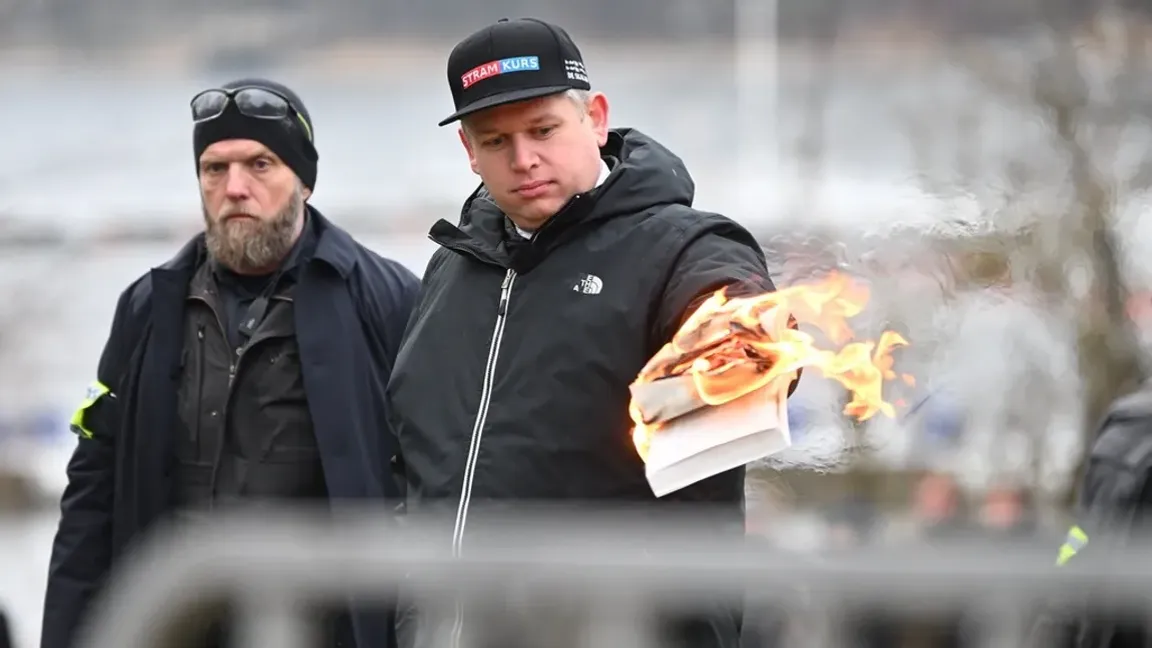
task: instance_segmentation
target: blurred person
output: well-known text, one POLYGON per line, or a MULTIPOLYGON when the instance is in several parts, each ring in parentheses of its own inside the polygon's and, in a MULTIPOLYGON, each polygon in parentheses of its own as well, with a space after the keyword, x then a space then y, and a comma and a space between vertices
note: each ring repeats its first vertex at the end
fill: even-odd
POLYGON ((1019 539, 1031 537, 1038 532, 1038 525, 1030 493, 1025 489, 1010 485, 1000 484, 987 489, 983 495, 978 516, 980 526, 985 535, 1005 539, 1019 539))
POLYGON ((1130 295, 1126 301, 1126 313, 1133 325, 1135 337, 1146 363, 1148 358, 1152 356, 1152 293, 1145 291, 1139 291, 1130 295))
MULTIPOLYGON (((854 494, 842 500, 825 512, 825 520, 827 524, 828 550, 832 552, 851 552, 881 540, 884 523, 883 517, 874 502, 854 494)), ((844 629, 842 636, 846 648, 888 648, 899 645, 900 625, 892 612, 881 607, 865 606, 847 608, 841 621, 844 629)))
MULTIPOLYGON (((1116 400, 1102 419, 1079 485, 1074 524, 1069 529, 1055 561, 1058 568, 1074 561, 1088 570, 1093 565, 1116 568, 1109 555, 1112 549, 1127 546, 1147 547, 1152 516, 1152 384, 1146 383, 1139 390, 1116 400)), ((1132 613, 1144 615, 1143 605, 1126 614, 1092 605, 1091 601, 1083 597, 1078 600, 1052 601, 1034 627, 1030 646, 1090 648, 1144 648, 1152 638, 1145 624, 1132 617, 1132 613)))
MULTIPOLYGON (((656 500, 630 436, 629 386, 646 363, 676 332, 694 307, 726 285, 757 293, 774 290, 760 246, 746 229, 726 217, 693 209, 694 183, 683 161, 657 141, 633 128, 610 129, 607 96, 593 91, 580 51, 563 28, 535 19, 501 20, 463 39, 448 56, 447 75, 456 111, 439 124, 461 122, 458 134, 471 167, 482 183, 465 202, 457 225, 441 219, 429 234, 440 246, 427 266, 421 298, 405 337, 388 390, 408 486, 409 513, 453 512, 452 552, 463 552, 479 506, 492 503, 583 501, 601 505, 638 504, 644 512, 668 511, 673 503, 694 504, 714 514, 717 532, 743 536, 744 468, 733 469, 656 500)), ((662 625, 676 644, 701 648, 738 646, 741 613, 717 604, 708 617, 662 625)), ((414 608, 400 615, 401 645, 426 645, 423 626, 414 608)), ((458 611, 452 624, 456 641, 468 628, 467 616, 458 611)))
MULTIPOLYGON (((126 548, 160 519, 206 520, 216 511, 262 502, 322 503, 326 501, 401 499, 401 485, 389 472, 396 445, 386 422, 384 390, 419 285, 412 272, 362 246, 307 202, 315 189, 318 162, 312 119, 299 97, 283 85, 262 79, 244 79, 198 93, 192 100, 193 145, 205 227, 168 262, 141 275, 121 295, 94 382, 70 423, 80 439, 71 460, 50 564, 41 647, 70 647, 89 603, 126 548)), ((324 646, 391 646, 393 623, 385 614, 354 613, 329 623, 324 646)), ((230 645, 224 632, 197 645, 230 645)))
POLYGON ((949 474, 937 472, 929 472, 920 477, 915 486, 912 505, 912 516, 917 525, 916 532, 920 539, 927 542, 942 540, 953 540, 971 533, 971 526, 966 517, 963 491, 955 477, 949 474))
POLYGON ((8 621, 8 616, 4 609, 0 607, 0 648, 14 648, 13 632, 8 621))
MULTIPOLYGON (((984 490, 976 516, 976 520, 981 538, 992 542, 993 548, 998 543, 1012 544, 1023 542, 1040 537, 1042 530, 1032 491, 1028 488, 1017 484, 1001 482, 993 484, 984 490)), ((981 634, 986 642, 996 642, 996 628, 972 618, 966 627, 973 632, 981 634)), ((1041 605, 1031 602, 1022 609, 1020 621, 1025 629, 1034 624, 1041 611, 1041 605)), ((1044 568, 1043 560, 1046 556, 1035 555, 1037 568, 1044 568)))
MULTIPOLYGON (((781 520, 797 515, 797 511, 786 506, 779 496, 776 484, 760 483, 758 496, 748 498, 746 502, 745 527, 747 542, 752 546, 775 552, 788 550, 779 541, 781 520)), ((787 634, 791 627, 790 610, 772 602, 764 601, 754 593, 749 593, 745 599, 740 641, 741 648, 776 648, 787 644, 787 634)), ((793 597, 799 598, 803 595, 798 588, 793 597)))
POLYGON ((828 545, 831 550, 847 550, 867 545, 882 537, 883 521, 882 516, 875 503, 854 493, 836 503, 824 512, 828 545))
MULTIPOLYGON (((964 493, 955 475, 943 472, 927 472, 916 481, 912 504, 912 515, 916 525, 916 541, 928 545, 934 545, 973 539, 976 531, 968 518, 964 493)), ((976 629, 969 621, 970 617, 964 610, 955 613, 945 614, 921 615, 901 622, 903 645, 925 646, 932 648, 957 648, 974 644, 975 638, 971 635, 976 629)))

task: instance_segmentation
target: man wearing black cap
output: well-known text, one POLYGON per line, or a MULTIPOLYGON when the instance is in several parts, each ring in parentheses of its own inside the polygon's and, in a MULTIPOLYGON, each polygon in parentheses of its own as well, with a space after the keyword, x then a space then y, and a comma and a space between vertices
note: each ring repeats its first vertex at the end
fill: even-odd
MULTIPOLYGON (((466 201, 458 225, 441 219, 430 232, 439 245, 424 275, 424 288, 397 360, 388 392, 407 482, 409 513, 450 513, 453 552, 465 552, 481 506, 498 502, 575 500, 639 504, 645 510, 669 510, 672 503, 692 503, 717 513, 717 527, 743 534, 743 468, 732 470, 657 500, 646 482, 644 466, 630 440, 629 386, 649 358, 669 340, 695 305, 718 289, 737 285, 754 292, 773 291, 762 251, 751 234, 731 219, 693 209, 694 182, 678 156, 635 129, 609 129, 607 97, 593 90, 580 52, 563 28, 534 19, 500 20, 461 41, 448 57, 448 79, 456 109, 441 125, 461 120, 459 135, 481 185, 466 201), (447 392, 430 403, 425 394, 447 392)), ((738 645, 740 613, 718 606, 708 619, 676 624, 677 645, 704 647, 738 645)), ((413 609, 400 614, 401 643, 421 645, 424 626, 413 609)), ((454 640, 469 628, 468 615, 459 610, 452 628, 454 640)))
MULTIPOLYGON (((123 550, 162 517, 201 520, 217 511, 264 502, 315 503, 345 499, 397 499, 403 494, 389 471, 396 444, 388 429, 383 393, 419 284, 411 271, 364 248, 307 202, 315 190, 318 158, 313 121, 298 96, 283 85, 260 79, 246 79, 201 92, 192 100, 194 153, 206 228, 168 262, 146 273, 122 293, 95 379, 71 423, 80 440, 71 462, 51 562, 42 635, 43 648, 68 648, 94 594, 123 550)), ((391 646, 393 624, 387 616, 356 612, 327 625, 324 646, 391 646)), ((201 645, 229 645, 228 639, 209 635, 201 645)))

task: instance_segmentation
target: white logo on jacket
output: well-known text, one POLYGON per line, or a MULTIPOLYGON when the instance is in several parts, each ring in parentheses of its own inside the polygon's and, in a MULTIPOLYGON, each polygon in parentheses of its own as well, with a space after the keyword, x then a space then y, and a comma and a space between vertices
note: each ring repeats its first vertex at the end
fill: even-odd
POLYGON ((573 291, 579 292, 585 294, 599 294, 603 286, 602 280, 597 276, 589 274, 584 274, 573 287, 573 291))

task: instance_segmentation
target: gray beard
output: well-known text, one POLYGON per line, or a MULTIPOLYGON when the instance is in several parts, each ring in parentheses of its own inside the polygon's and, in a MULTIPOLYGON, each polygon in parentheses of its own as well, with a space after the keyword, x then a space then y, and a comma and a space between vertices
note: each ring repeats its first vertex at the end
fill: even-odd
POLYGON ((297 187, 285 208, 269 221, 236 221, 230 224, 221 219, 216 221, 210 218, 206 207, 202 205, 206 229, 206 246, 209 253, 218 263, 240 274, 260 272, 276 266, 288 255, 294 245, 296 226, 303 213, 303 197, 301 189, 297 187))

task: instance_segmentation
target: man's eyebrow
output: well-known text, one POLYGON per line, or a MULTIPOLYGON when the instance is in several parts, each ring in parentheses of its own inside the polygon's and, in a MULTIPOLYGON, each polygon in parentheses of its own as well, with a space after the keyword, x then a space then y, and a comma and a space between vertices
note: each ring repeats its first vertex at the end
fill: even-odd
MULTIPOLYGON (((554 113, 547 112, 531 118, 526 121, 531 126, 536 126, 544 122, 555 121, 560 118, 554 113)), ((485 135, 500 134, 500 129, 490 126, 482 126, 471 125, 470 129, 474 135, 485 135)))
POLYGON ((496 133, 496 129, 489 127, 477 127, 473 125, 468 129, 475 135, 488 135, 496 133))
POLYGON ((203 166, 213 164, 228 164, 236 162, 246 163, 251 163, 261 159, 266 159, 273 161, 278 160, 269 152, 263 151, 237 159, 223 158, 210 158, 202 159, 200 163, 203 166))
POLYGON ((551 112, 547 112, 537 116, 529 120, 529 123, 534 125, 545 122, 550 121, 554 121, 558 119, 558 116, 551 112))

